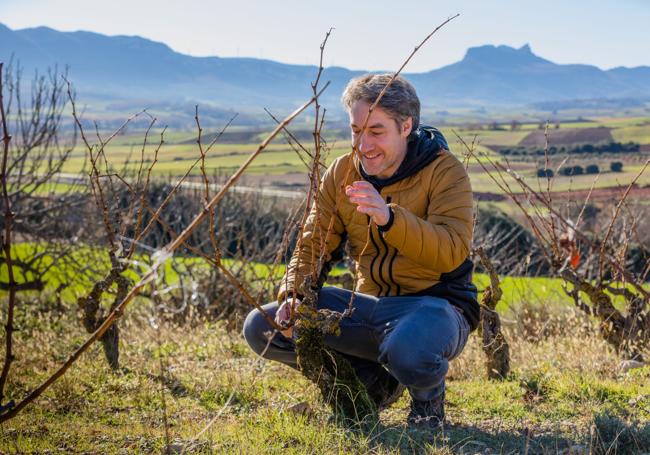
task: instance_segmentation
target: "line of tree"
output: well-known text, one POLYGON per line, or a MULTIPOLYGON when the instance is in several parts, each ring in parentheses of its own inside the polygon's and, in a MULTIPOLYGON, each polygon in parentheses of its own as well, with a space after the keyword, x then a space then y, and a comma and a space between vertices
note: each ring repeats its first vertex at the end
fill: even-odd
POLYGON ((543 148, 530 148, 522 146, 518 146, 513 148, 501 148, 497 152, 505 156, 540 156, 562 154, 607 154, 638 153, 640 150, 640 144, 632 142, 625 143, 617 142, 612 142, 605 144, 584 144, 567 147, 563 146, 559 147, 551 146, 546 150, 543 148))
MULTIPOLYGON (((599 166, 596 164, 590 164, 585 167, 578 165, 562 167, 559 171, 559 175, 567 176, 584 175, 582 174, 593 175, 601 172, 599 166)), ((546 168, 539 168, 536 173, 538 178, 553 178, 555 173, 552 169, 546 168)), ((615 161, 616 162, 611 162, 609 167, 610 172, 623 172, 623 162, 615 161)))

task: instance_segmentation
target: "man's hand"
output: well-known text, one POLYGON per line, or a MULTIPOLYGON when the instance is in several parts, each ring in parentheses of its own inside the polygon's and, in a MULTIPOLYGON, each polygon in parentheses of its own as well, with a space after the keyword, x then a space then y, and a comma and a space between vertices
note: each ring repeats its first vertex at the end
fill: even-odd
POLYGON ((346 186, 345 191, 351 202, 357 204, 357 210, 370 216, 377 226, 384 226, 390 221, 390 209, 379 193, 369 182, 363 181, 357 181, 350 185, 346 186))
MULTIPOLYGON (((289 297, 280 305, 276 313, 275 318, 276 323, 282 326, 286 326, 290 322, 292 314, 295 314, 295 310, 301 304, 300 300, 289 297)), ((281 331, 284 336, 291 339, 293 332, 293 325, 285 330, 281 331)))

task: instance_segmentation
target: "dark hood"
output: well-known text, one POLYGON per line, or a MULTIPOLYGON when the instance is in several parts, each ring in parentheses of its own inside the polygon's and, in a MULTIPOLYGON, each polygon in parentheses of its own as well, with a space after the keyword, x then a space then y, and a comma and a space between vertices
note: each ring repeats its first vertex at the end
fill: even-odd
POLYGON ((375 188, 379 189, 411 176, 436 159, 441 149, 449 149, 447 142, 441 132, 436 128, 428 126, 419 126, 416 131, 412 132, 408 139, 408 146, 406 156, 397 171, 390 177, 384 179, 367 175, 360 163, 359 160, 356 160, 359 172, 364 179, 372 184, 375 188))

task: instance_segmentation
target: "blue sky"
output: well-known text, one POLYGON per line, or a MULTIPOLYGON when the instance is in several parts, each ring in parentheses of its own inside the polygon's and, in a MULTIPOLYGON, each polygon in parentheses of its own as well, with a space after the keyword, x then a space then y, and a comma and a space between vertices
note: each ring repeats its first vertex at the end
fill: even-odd
POLYGON ((335 28, 326 52, 325 64, 343 66, 354 69, 396 69, 416 44, 439 23, 458 12, 460 16, 441 30, 410 64, 407 71, 426 71, 461 60, 468 47, 486 44, 504 44, 516 47, 529 43, 534 53, 557 63, 586 63, 607 69, 617 66, 650 65, 650 0, 580 0, 568 1, 460 0, 452 1, 375 0, 371 2, 347 0, 330 0, 326 2, 289 0, 174 1, 160 0, 0 0, 0 22, 14 29, 44 25, 63 31, 86 30, 112 35, 137 35, 166 43, 175 50, 192 55, 245 56, 271 59, 289 63, 312 64, 317 63, 319 43, 330 26, 335 28))

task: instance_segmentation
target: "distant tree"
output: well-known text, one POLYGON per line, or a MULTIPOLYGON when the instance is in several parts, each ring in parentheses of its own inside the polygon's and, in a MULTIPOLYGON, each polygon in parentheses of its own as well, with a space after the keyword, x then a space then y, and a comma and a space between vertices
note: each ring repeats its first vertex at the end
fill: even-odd
POLYGON ((610 170, 613 172, 622 172, 623 170, 623 163, 619 161, 615 161, 610 163, 610 170))
POLYGON ((560 174, 564 176, 569 176, 580 175, 584 173, 584 168, 583 170, 582 166, 577 165, 575 166, 569 166, 565 167, 560 170, 560 174))
POLYGON ((515 120, 514 119, 511 123, 511 130, 513 131, 518 130, 521 128, 521 124, 519 121, 515 120))
POLYGON ((588 165, 585 170, 586 174, 597 174, 599 173, 599 169, 598 165, 594 164, 590 164, 592 165, 588 165))
POLYGON ((554 173, 552 169, 542 168, 541 168, 537 170, 537 177, 542 178, 552 178, 554 177, 554 173))

